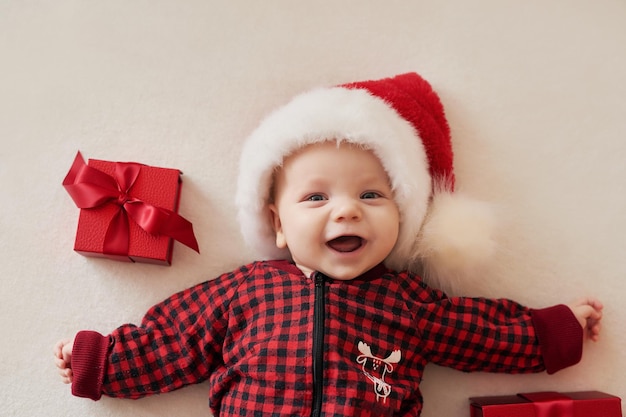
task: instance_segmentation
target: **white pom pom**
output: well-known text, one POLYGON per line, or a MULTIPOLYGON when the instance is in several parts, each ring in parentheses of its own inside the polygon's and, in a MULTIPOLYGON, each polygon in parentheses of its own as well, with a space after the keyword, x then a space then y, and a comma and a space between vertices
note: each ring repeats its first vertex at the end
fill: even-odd
POLYGON ((495 225, 495 217, 491 206, 458 194, 440 190, 434 194, 429 213, 418 238, 415 255, 416 259, 421 265, 423 277, 428 284, 448 292, 454 293, 469 288, 481 278, 481 272, 492 258, 495 252, 496 246, 493 236, 495 225))

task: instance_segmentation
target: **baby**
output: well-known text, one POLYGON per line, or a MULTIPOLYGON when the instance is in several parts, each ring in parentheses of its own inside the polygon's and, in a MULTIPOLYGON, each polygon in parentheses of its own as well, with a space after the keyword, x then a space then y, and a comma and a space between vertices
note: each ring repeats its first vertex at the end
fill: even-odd
MULTIPOLYGON (((439 252, 451 214, 468 208, 455 194, 449 131, 440 101, 428 83, 413 72, 392 78, 311 91, 298 97, 268 117, 250 137, 243 150, 237 196, 243 235, 267 260, 255 262, 178 293, 151 308, 138 326, 127 323, 106 336, 93 331, 81 331, 73 338, 60 341, 54 348, 55 360, 64 382, 72 384, 72 394, 97 400, 102 396, 137 398, 209 380, 210 408, 215 416, 294 416, 412 416, 420 414, 423 405, 419 387, 424 368, 430 362, 461 370, 517 373, 546 371, 550 374, 580 361, 584 337, 597 341, 603 304, 592 298, 542 309, 532 309, 506 299, 452 297, 426 284, 414 271, 419 262, 442 281, 451 270, 439 252)), ((453 259, 450 264, 466 266, 465 260, 453 259)), ((476 243, 470 250, 489 246, 476 243)))

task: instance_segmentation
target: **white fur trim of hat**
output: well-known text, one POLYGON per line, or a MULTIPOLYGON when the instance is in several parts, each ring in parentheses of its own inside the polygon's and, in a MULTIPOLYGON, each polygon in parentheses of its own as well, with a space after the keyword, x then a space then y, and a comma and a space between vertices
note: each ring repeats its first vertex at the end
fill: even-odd
POLYGON ((429 283, 444 289, 453 289, 458 282, 490 259, 495 247, 492 237, 493 216, 487 205, 458 194, 454 190, 453 155, 449 129, 440 99, 429 83, 416 73, 408 73, 389 78, 316 89, 297 96, 264 119, 245 142, 240 161, 236 198, 239 222, 245 240, 262 259, 291 259, 288 250, 277 248, 268 205, 274 172, 288 155, 307 145, 332 140, 358 144, 372 151, 380 160, 388 175, 401 216, 398 241, 384 264, 395 270, 411 270, 422 273, 429 283))

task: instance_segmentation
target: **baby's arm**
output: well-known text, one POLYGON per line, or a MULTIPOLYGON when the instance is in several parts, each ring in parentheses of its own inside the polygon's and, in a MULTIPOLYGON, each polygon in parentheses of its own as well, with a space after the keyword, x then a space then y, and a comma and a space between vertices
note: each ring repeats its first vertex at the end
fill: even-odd
POLYGON ((126 398, 139 398, 147 395, 174 390, 183 386, 204 381, 208 378, 215 365, 221 362, 221 343, 227 331, 228 319, 227 309, 239 286, 254 273, 245 265, 238 270, 202 283, 173 295, 152 307, 145 315, 140 325, 124 324, 107 335, 87 330, 78 332, 73 338, 60 341, 54 346, 54 360, 64 383, 72 384, 72 395, 98 400, 103 395, 126 398))
POLYGON ((64 383, 68 384, 72 383, 73 379, 73 374, 71 364, 72 351, 74 340, 72 339, 64 339, 58 342, 57 342, 54 348, 55 363, 58 369, 64 383))
POLYGON ((600 323, 602 316, 603 305, 599 300, 592 297, 585 297, 577 300, 567 305, 571 310, 583 329, 585 336, 594 341, 598 341, 601 328, 600 323))

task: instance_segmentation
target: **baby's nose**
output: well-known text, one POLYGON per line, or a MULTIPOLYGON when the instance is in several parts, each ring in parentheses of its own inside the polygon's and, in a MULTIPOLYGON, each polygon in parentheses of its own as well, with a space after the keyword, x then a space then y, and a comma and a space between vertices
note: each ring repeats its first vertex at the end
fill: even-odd
POLYGON ((352 220, 353 221, 361 219, 362 213, 358 202, 353 199, 345 198, 337 201, 334 210, 333 215, 335 220, 338 221, 352 220))

